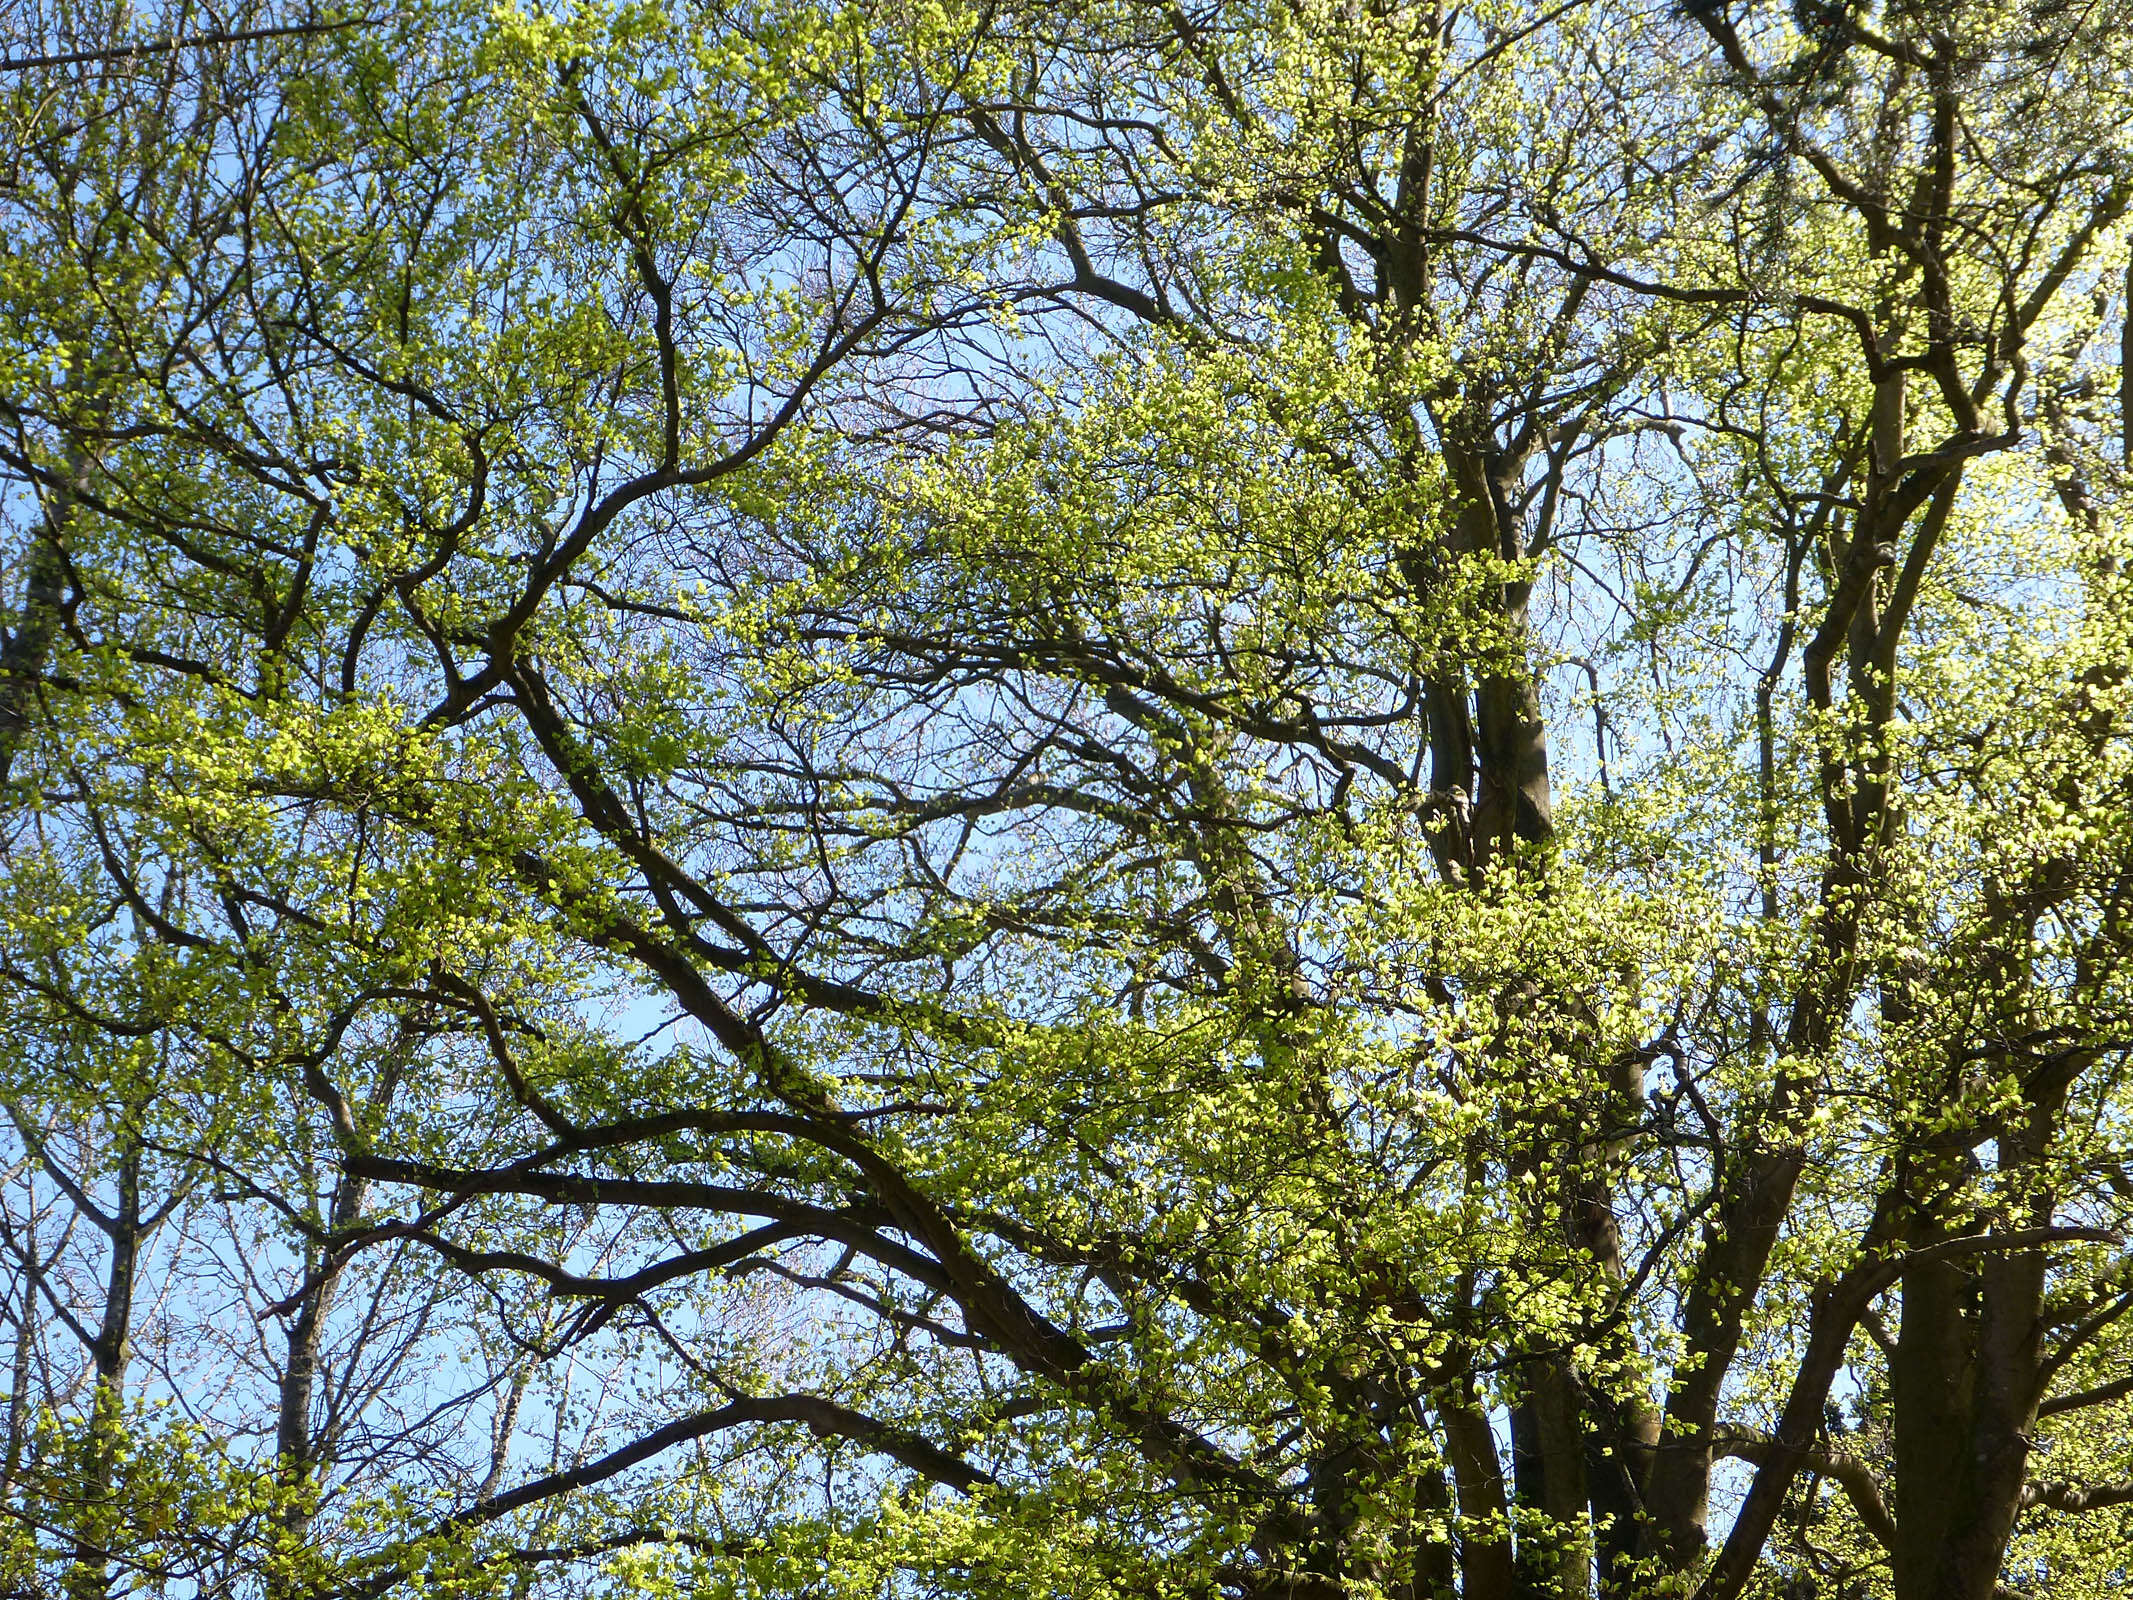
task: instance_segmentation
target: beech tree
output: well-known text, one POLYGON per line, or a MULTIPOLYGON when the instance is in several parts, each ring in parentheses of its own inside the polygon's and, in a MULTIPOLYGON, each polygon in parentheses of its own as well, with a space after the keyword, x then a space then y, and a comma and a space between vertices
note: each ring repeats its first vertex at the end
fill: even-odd
POLYGON ((2118 1592, 2132 1558, 2133 615, 2126 512, 2133 479, 2133 16, 2114 4, 1370 4, 1065 0, 841 6, 805 0, 423 5, 393 14, 68 5, 29 13, 6 59, 0 401, 10 608, 0 667, 9 1397, 1 1568, 22 1592, 355 1596, 547 1593, 1980 1600, 2118 1592))

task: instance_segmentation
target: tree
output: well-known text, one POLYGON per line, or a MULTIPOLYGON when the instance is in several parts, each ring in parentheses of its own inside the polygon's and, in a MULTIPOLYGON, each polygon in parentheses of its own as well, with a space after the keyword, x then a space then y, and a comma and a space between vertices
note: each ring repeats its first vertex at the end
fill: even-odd
MULTIPOLYGON (((2074 1594, 2115 1587, 2128 1559, 2127 1065, 2133 797, 2126 550, 2127 22, 2110 7, 1336 6, 1039 1, 975 7, 432 8, 400 18, 59 15, 54 45, 11 63, 4 444, 21 578, 0 675, 10 865, 0 955, 22 1062, 18 1148, 41 1161, 47 1125, 171 1175, 167 1294, 196 1303, 221 1244, 261 1229, 285 1353, 157 1363, 176 1402, 229 1373, 188 1434, 103 1406, 111 1462, 218 1444, 214 1514, 162 1528, 106 1474, 75 1497, 149 1546, 215 1529, 209 1556, 143 1569, 287 1595, 588 1588, 1502 1597, 2074 1594), (327 1349, 346 1351, 332 1419, 311 1399, 327 1349), (487 1410, 472 1449, 436 1428, 487 1410)), ((99 1593, 112 1574, 46 1511, 82 1456, 46 1451, 27 1489, 10 1453, 22 1562, 99 1593)), ((16 1348, 38 1332, 44 1187, 20 1190, 16 1348)))

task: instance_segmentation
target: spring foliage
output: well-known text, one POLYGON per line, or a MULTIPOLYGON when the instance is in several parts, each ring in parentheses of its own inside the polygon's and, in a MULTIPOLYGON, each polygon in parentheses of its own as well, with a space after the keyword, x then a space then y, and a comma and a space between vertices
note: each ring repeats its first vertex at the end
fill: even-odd
POLYGON ((63 3, 25 11, 0 70, 0 604, 0 967, 8 1374, 0 1580, 25 1593, 1105 1597, 1969 1600, 2118 1593, 2133 1553, 2133 676, 2132 11, 2038 0, 1368 5, 1299 0, 688 0, 223 11, 63 3))

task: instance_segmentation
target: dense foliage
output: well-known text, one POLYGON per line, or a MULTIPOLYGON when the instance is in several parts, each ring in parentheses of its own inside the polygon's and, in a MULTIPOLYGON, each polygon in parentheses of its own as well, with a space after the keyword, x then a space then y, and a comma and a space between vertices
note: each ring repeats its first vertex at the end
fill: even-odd
POLYGON ((387 13, 27 0, 0 60, 0 1332, 0 1594, 317 1597, 544 1595, 1964 1600, 2119 1593, 2133 1564, 2133 239, 2133 6, 2056 0, 887 0, 424 0, 387 13))

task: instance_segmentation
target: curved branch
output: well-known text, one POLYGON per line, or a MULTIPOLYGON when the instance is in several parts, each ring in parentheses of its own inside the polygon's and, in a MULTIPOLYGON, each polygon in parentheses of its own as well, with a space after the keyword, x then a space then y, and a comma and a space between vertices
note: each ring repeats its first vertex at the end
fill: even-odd
MULTIPOLYGON (((1794 1450, 1787 1456, 1795 1468, 1817 1473, 1839 1484, 1870 1534, 1884 1547, 1894 1549, 1898 1531, 1870 1467, 1857 1458, 1826 1450, 1794 1450)), ((1760 1467, 1784 1449, 1769 1432, 1736 1424, 1723 1424, 1716 1434, 1714 1456, 1747 1461, 1760 1467)))

